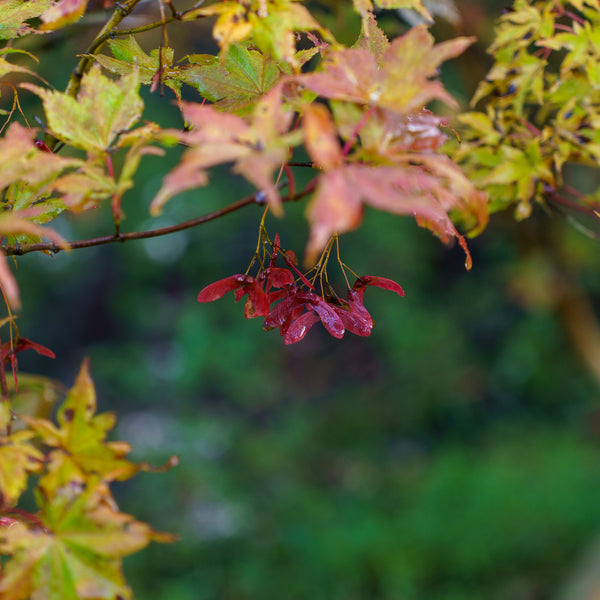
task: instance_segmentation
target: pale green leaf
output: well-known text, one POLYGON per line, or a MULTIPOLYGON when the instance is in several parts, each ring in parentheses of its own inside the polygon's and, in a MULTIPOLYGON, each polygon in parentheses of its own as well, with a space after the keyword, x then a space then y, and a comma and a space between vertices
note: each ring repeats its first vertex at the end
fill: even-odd
POLYGON ((120 134, 133 126, 141 116, 144 105, 138 93, 139 85, 139 76, 135 70, 116 82, 102 75, 99 65, 94 65, 82 78, 81 87, 76 98, 60 92, 47 90, 30 84, 22 84, 23 87, 35 93, 42 98, 51 133, 69 145, 91 152, 108 150, 120 134))

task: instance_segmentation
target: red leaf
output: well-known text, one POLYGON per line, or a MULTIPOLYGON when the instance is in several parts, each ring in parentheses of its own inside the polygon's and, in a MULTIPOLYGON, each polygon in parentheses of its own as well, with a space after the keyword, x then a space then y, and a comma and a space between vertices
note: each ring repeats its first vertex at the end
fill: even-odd
POLYGON ((303 339, 309 330, 315 323, 319 321, 319 316, 313 312, 305 312, 291 323, 285 334, 284 343, 288 345, 298 342, 303 339))

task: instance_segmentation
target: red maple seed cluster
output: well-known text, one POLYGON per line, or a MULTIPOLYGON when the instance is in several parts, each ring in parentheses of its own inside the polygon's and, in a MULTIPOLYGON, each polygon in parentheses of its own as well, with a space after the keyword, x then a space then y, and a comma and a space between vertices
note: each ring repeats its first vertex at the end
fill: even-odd
POLYGON ((386 278, 374 276, 358 277, 343 299, 334 294, 319 295, 310 280, 294 266, 294 255, 292 251, 283 252, 279 245, 279 239, 277 235, 272 245, 272 252, 269 266, 261 269, 255 277, 245 274, 236 274, 208 285, 198 295, 198 302, 212 302, 234 290, 236 302, 246 295, 245 318, 264 317, 264 330, 279 329, 286 345, 296 343, 303 339, 311 327, 319 321, 334 338, 341 339, 346 331, 365 337, 369 336, 374 325, 373 319, 362 303, 366 286, 373 286, 396 292, 399 296, 404 296, 404 291, 398 283, 386 278), (283 256, 287 268, 275 266, 279 255, 283 256))

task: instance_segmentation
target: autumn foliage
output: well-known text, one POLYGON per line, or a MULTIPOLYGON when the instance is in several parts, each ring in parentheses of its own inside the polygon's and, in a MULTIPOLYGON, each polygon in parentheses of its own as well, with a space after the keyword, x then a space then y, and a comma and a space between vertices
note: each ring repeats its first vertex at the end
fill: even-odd
POLYGON ((596 201, 562 185, 562 166, 569 161, 596 165, 600 159, 600 113, 598 44, 599 0, 519 1, 500 18, 492 49, 496 63, 472 100, 481 110, 448 117, 460 108, 439 77, 441 65, 467 51, 475 39, 461 36, 437 43, 424 23, 389 41, 376 20, 379 9, 411 9, 427 23, 433 19, 420 0, 350 1, 362 23, 360 36, 350 48, 338 42, 337 33, 322 25, 305 4, 294 0, 224 0, 178 8, 175 0, 156 0, 161 17, 130 28, 125 20, 140 0, 89 2, 85 0, 4 0, 0 5, 0 85, 15 99, 3 114, 0 142, 1 237, 0 280, 7 315, 3 320, 0 420, 0 550, 5 557, 0 584, 1 600, 130 598, 121 568, 121 558, 151 543, 174 540, 120 511, 109 486, 152 467, 129 462, 127 443, 106 441, 117 417, 96 411, 95 393, 86 362, 53 420, 23 413, 9 401, 18 391, 17 352, 30 349, 52 358, 53 352, 19 334, 15 320, 21 296, 8 259, 32 252, 57 253, 91 246, 170 234, 201 225, 253 204, 260 207, 257 244, 240 263, 240 272, 214 282, 198 281, 200 304, 230 296, 243 303, 245 318, 262 318, 264 330, 278 329, 285 345, 300 342, 317 322, 337 340, 348 332, 363 337, 371 335, 375 322, 364 303, 367 286, 405 295, 401 286, 383 275, 357 275, 342 259, 340 236, 361 226, 366 209, 407 216, 447 244, 459 243, 469 270, 473 262, 466 239, 485 230, 490 212, 512 206, 520 219, 529 216, 533 203, 566 205, 591 215, 598 214, 596 201), (168 227, 142 232, 122 230, 130 190, 138 184, 138 168, 147 155, 162 156, 182 146, 181 160, 163 178, 161 187, 149 203, 150 215, 159 216, 183 192, 209 185, 211 167, 227 164, 257 190, 247 198, 226 200, 217 211, 168 227), (80 47, 67 88, 61 91, 35 73, 35 57, 22 44, 26 39, 66 30, 92 13, 103 18, 89 47, 80 47), (59 215, 92 210, 109 204, 115 231, 91 240, 66 240, 51 227, 59 215), (286 203, 305 201, 309 232, 302 260, 267 230, 285 214, 286 203), (196 27, 209 18, 218 53, 176 56, 167 33, 177 27, 196 27), (146 120, 140 87, 171 96, 179 108, 182 122, 175 128, 146 120), (20 108, 24 93, 37 99, 43 113, 40 126, 20 108), (154 29, 162 31, 161 46, 145 50, 136 35, 154 29), (25 491, 33 490, 36 508, 28 512, 19 506, 25 491), (297 169, 313 173, 307 183, 297 186, 297 169), (330 273, 333 269, 344 283, 341 290, 330 273))

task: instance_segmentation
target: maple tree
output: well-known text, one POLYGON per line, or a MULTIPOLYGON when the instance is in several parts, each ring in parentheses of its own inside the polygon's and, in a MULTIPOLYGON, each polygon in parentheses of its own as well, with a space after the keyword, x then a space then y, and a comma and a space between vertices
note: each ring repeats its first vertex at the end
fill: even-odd
POLYGON ((360 226, 367 208, 410 217, 445 243, 458 243, 464 252, 467 270, 473 263, 466 239, 485 230, 490 213, 515 205, 519 220, 530 215, 533 203, 562 205, 589 215, 599 215, 598 198, 563 185, 562 168, 568 162, 597 165, 600 160, 598 70, 600 6, 597 0, 517 1, 500 19, 491 50, 496 62, 471 102, 484 108, 459 115, 456 120, 440 114, 459 107, 438 76, 441 65, 466 51, 475 39, 463 36, 437 43, 424 23, 389 41, 375 17, 378 9, 410 9, 431 23, 432 17, 420 0, 353 0, 362 25, 358 40, 348 48, 301 3, 295 0, 224 0, 177 10, 174 0, 157 0, 161 19, 129 28, 122 24, 140 0, 105 1, 96 9, 85 0, 5 0, 0 6, 0 83, 13 94, 12 108, 3 111, 0 142, 1 237, 0 284, 8 315, 0 322, 9 339, 2 344, 0 423, 0 552, 7 557, 0 582, 0 598, 125 598, 131 595, 121 571, 121 558, 153 542, 174 541, 119 510, 109 486, 153 467, 127 461, 128 444, 105 441, 117 418, 111 414, 97 414, 94 388, 85 361, 75 384, 56 413, 56 422, 19 411, 18 396, 17 352, 29 349, 53 358, 52 351, 20 335, 15 318, 20 304, 19 289, 8 260, 33 252, 53 254, 92 246, 167 235, 204 224, 251 205, 262 207, 257 243, 246 270, 206 285, 198 294, 199 303, 216 301, 232 291, 236 302, 244 299, 245 318, 262 317, 264 330, 278 329, 285 344, 298 343, 319 322, 332 337, 341 339, 346 331, 362 337, 370 336, 375 323, 363 302, 367 286, 405 295, 401 286, 383 275, 358 275, 342 260, 339 236, 360 226), (181 160, 167 173, 148 210, 158 217, 179 193, 209 185, 210 168, 226 163, 258 191, 209 213, 175 225, 143 231, 122 232, 129 192, 135 185, 143 157, 162 156, 182 146, 181 160), (19 44, 25 39, 67 29, 93 11, 103 15, 104 24, 82 52, 64 91, 57 90, 28 66, 36 57, 19 44), (67 241, 48 224, 63 214, 89 211, 109 203, 115 232, 92 239, 67 241), (305 201, 309 232, 303 262, 267 230, 267 219, 284 217, 286 203, 305 201), (218 53, 177 56, 170 46, 166 26, 193 27, 210 17, 218 53), (172 92, 182 117, 178 129, 145 120, 141 85, 156 93, 172 92), (23 94, 33 95, 43 103, 43 126, 33 128, 19 101, 23 94), (146 51, 136 35, 155 29, 162 32, 160 46, 146 51), (26 511, 18 505, 26 489, 34 489, 36 511, 26 511), (337 262, 346 289, 337 290, 328 269, 337 262), (313 172, 308 182, 298 187, 296 169, 313 172))

